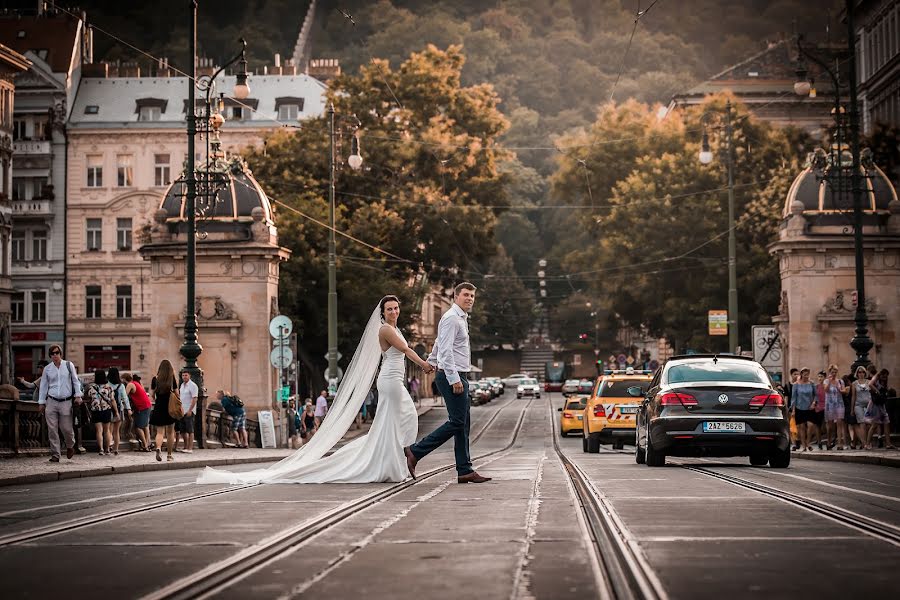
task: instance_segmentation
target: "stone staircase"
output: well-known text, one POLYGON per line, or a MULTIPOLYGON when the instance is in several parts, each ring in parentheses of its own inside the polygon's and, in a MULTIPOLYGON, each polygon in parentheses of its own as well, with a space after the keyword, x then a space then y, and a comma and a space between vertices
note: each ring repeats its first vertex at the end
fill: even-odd
POLYGON ((548 317, 546 309, 541 309, 536 316, 534 324, 529 334, 521 353, 520 372, 529 374, 543 379, 545 363, 554 359, 554 352, 547 337, 548 329, 548 317))

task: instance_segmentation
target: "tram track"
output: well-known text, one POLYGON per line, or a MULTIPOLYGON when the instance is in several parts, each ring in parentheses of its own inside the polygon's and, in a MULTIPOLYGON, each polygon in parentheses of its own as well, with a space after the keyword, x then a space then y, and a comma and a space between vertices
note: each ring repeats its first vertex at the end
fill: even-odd
POLYGON ((581 468, 566 456, 559 443, 558 431, 554 424, 553 404, 548 402, 554 450, 571 484, 593 547, 595 560, 600 572, 596 578, 598 587, 603 597, 619 600, 664 600, 668 597, 659 580, 640 550, 637 540, 628 530, 608 499, 591 481, 581 468))
MULTIPOLYGON (((192 574, 182 578, 142 598, 142 600, 174 600, 211 597, 267 565, 293 552, 300 546, 336 525, 368 508, 385 501, 413 487, 455 468, 455 464, 448 464, 420 474, 413 480, 407 480, 352 500, 313 518, 294 524, 235 554, 192 574)), ((473 462, 496 458, 512 449, 518 439, 526 413, 534 400, 530 400, 521 410, 509 440, 503 447, 473 457, 473 462)), ((511 402, 507 402, 496 411, 471 441, 477 441, 511 402)))
POLYGON ((900 547, 900 527, 867 516, 829 503, 813 499, 806 496, 777 488, 749 479, 699 466, 679 464, 681 468, 723 481, 735 486, 750 490, 803 509, 880 540, 900 547))
MULTIPOLYGON (((65 520, 50 524, 27 529, 0 536, 0 548, 12 545, 30 542, 38 539, 119 519, 225 494, 241 491, 266 484, 258 483, 234 485, 196 493, 190 495, 153 501, 136 506, 65 520)), ((503 410, 514 402, 514 398, 509 398, 497 407, 493 413, 481 427, 477 433, 470 438, 470 443, 474 444, 485 434, 503 410)))

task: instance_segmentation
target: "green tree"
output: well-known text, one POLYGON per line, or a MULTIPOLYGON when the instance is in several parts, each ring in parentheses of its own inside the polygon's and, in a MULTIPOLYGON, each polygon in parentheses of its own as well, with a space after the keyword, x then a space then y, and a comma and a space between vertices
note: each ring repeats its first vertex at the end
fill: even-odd
POLYGON ((517 348, 525 339, 533 324, 534 292, 526 288, 516 273, 513 264, 502 245, 495 256, 489 260, 487 273, 475 279, 478 289, 478 309, 473 315, 473 320, 470 324, 474 342, 497 347, 508 344, 517 348))

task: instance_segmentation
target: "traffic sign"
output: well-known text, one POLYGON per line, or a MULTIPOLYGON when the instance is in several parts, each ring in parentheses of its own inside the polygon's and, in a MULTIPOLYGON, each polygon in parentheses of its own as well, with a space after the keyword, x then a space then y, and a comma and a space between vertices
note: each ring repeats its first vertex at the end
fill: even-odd
POLYGON ((284 337, 290 336, 293 330, 293 325, 290 319, 284 315, 278 315, 271 320, 269 324, 269 331, 272 338, 278 339, 284 337))
POLYGON ((281 389, 281 400, 286 402, 289 398, 290 394, 290 386, 283 386, 281 389))
POLYGON ((727 310, 708 310, 709 334, 710 336, 723 335, 728 335, 728 315, 727 310))
MULTIPOLYGON (((342 358, 342 354, 338 351, 336 354, 337 356, 337 360, 339 360, 342 358)), ((329 356, 327 352, 324 356, 324 357, 327 361, 329 358, 329 356)))
POLYGON ((751 327, 752 333, 752 340, 753 358, 765 368, 779 370, 782 366, 782 359, 783 351, 780 336, 775 326, 767 325, 755 325, 751 327))
POLYGON ((284 369, 290 366, 290 365, 293 360, 293 351, 288 347, 284 346, 280 346, 273 349, 270 354, 270 362, 274 368, 284 369))

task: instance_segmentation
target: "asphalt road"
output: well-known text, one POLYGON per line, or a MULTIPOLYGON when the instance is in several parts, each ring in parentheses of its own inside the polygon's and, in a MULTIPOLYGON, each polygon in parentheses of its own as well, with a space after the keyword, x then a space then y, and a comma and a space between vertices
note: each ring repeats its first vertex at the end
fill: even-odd
MULTIPOLYGON (((127 474, 0 488, 0 569, 7 598, 86 597, 166 597, 159 592, 174 584, 187 586, 181 597, 198 597, 191 586, 196 572, 221 570, 225 578, 209 590, 208 598, 255 598, 591 598, 605 595, 603 556, 595 551, 576 493, 553 447, 553 428, 557 415, 545 400, 517 400, 508 396, 473 410, 473 434, 488 426, 471 450, 474 456, 493 453, 475 463, 479 472, 495 477, 488 485, 458 485, 452 469, 408 485, 267 485, 245 488, 194 485, 195 470, 127 474), (290 528, 301 540, 257 564, 250 559, 290 528), (354 501, 379 491, 391 494, 358 509, 354 501), (345 514, 329 528, 319 524, 323 516, 345 514)), ((894 468, 849 463, 795 461, 787 471, 750 467, 745 459, 722 460, 676 459, 662 469, 636 465, 630 453, 583 454, 579 438, 562 438, 558 443, 620 517, 623 536, 633 543, 661 585, 663 598, 815 597, 824 598, 868 597, 900 589, 900 546, 853 526, 854 515, 881 523, 885 532, 900 530, 900 472, 894 468), (849 522, 682 467, 689 464, 796 494, 825 506, 838 507, 849 522)), ((448 445, 420 462, 418 474, 452 462, 452 447, 448 445)), ((445 418, 442 410, 434 409, 420 419, 420 434, 427 433, 445 418)))

